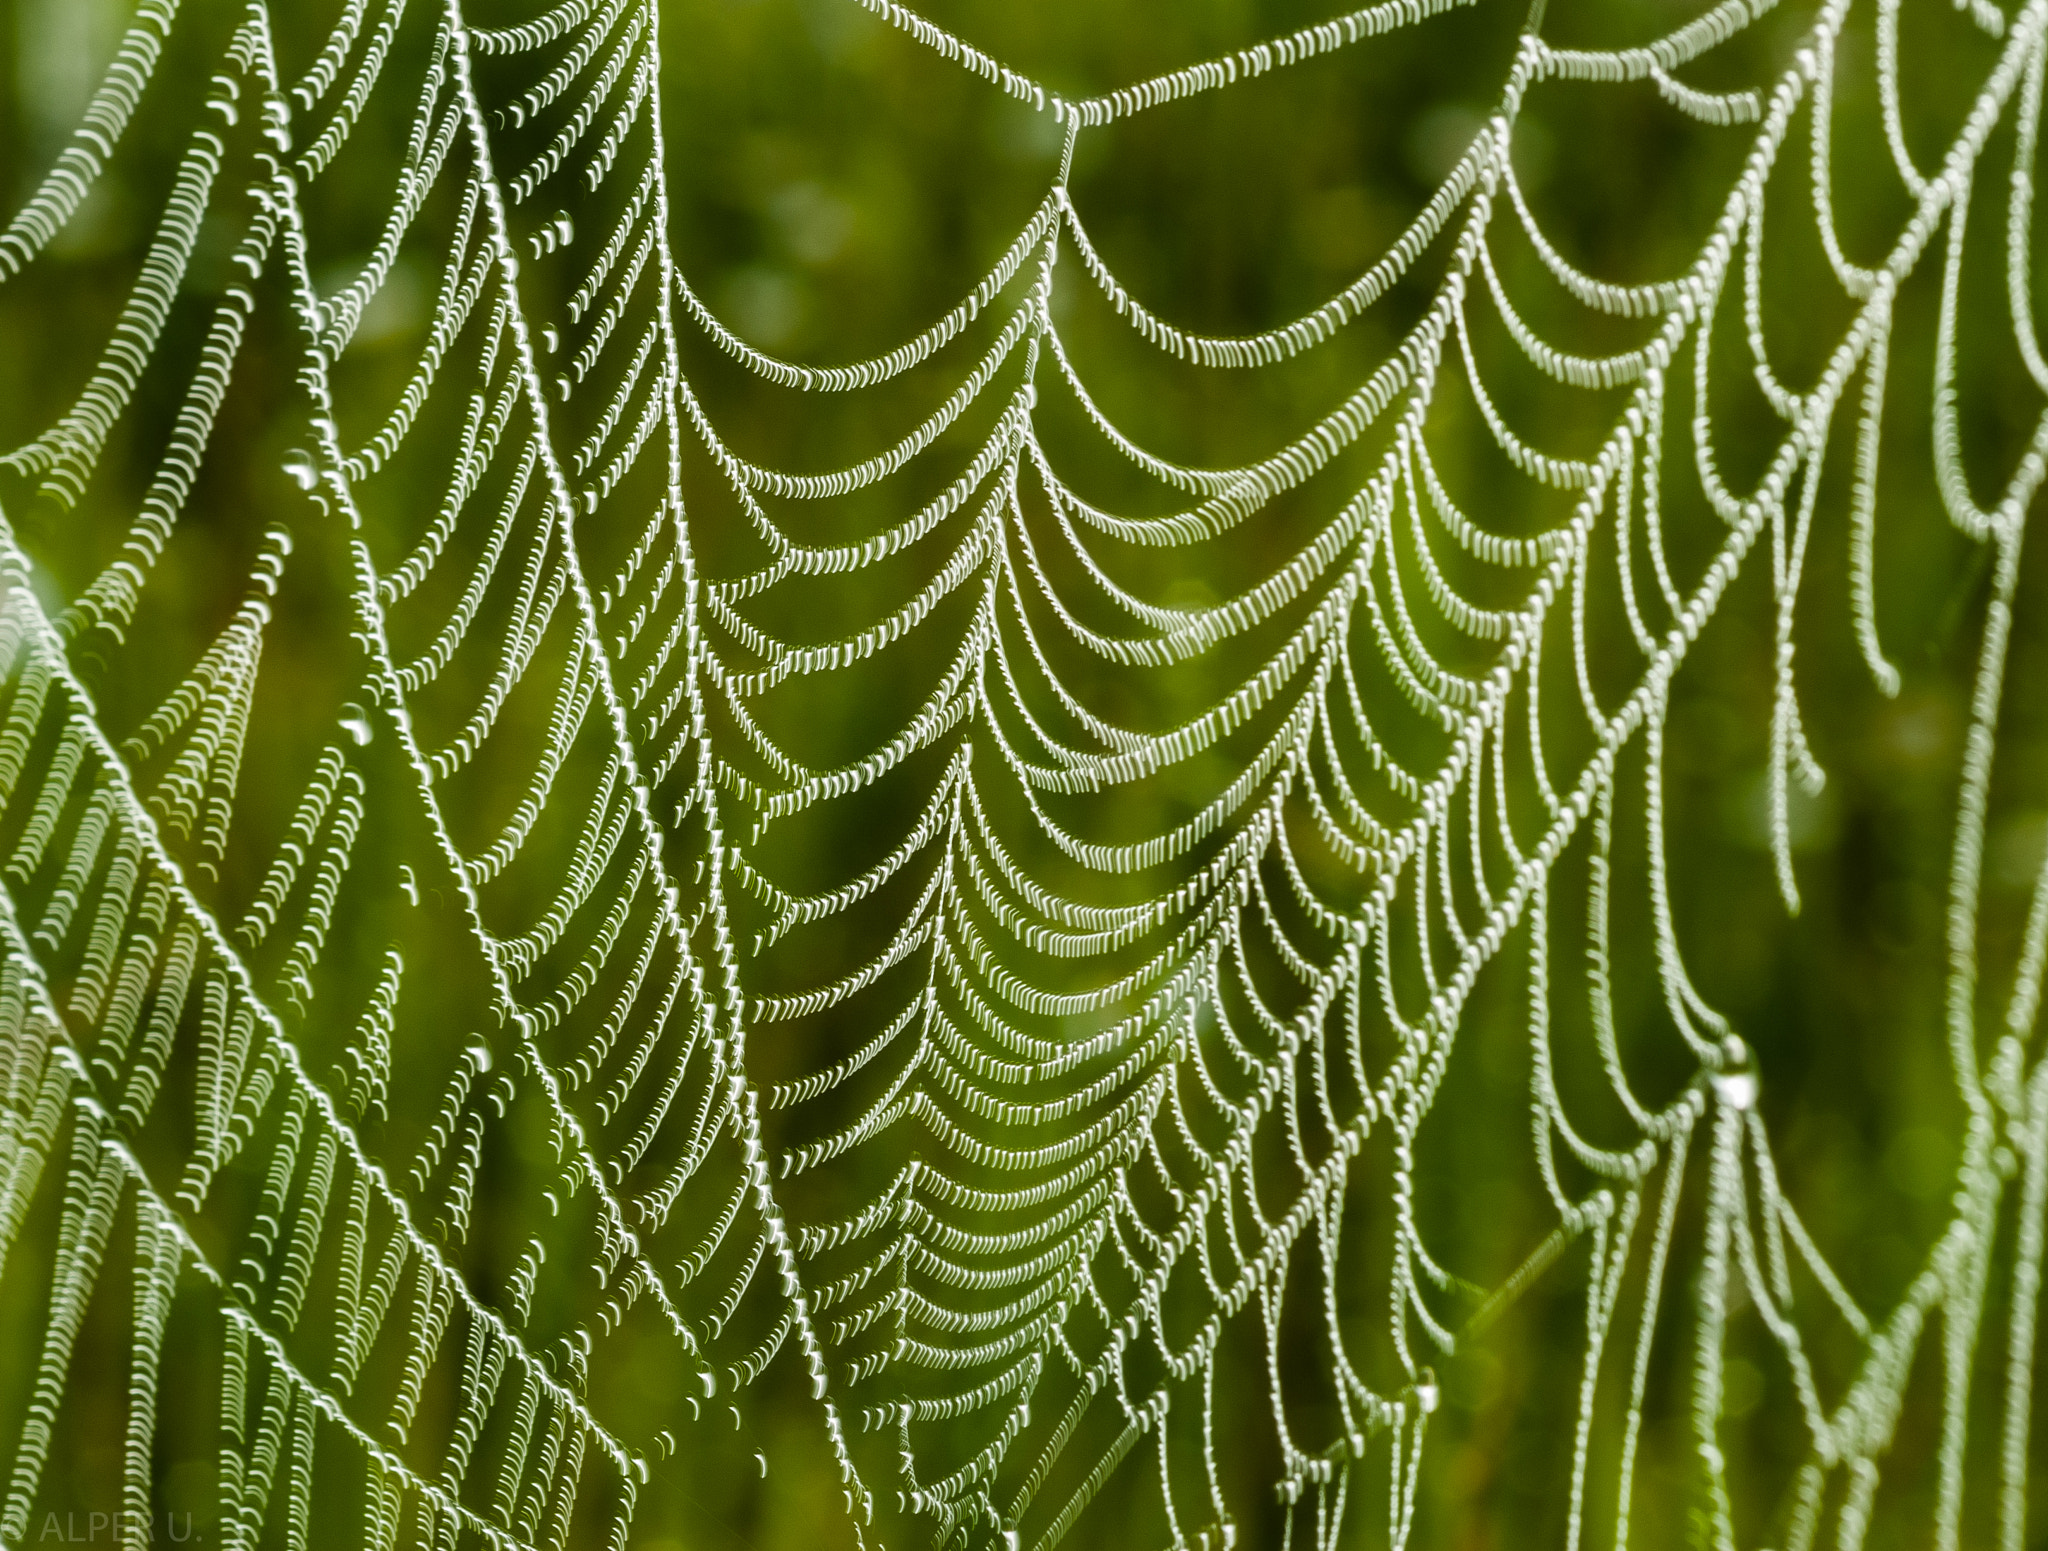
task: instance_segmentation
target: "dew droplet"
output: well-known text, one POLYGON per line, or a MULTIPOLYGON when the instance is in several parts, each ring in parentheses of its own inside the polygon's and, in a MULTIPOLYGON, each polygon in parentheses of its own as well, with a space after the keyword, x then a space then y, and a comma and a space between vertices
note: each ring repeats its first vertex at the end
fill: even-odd
POLYGON ((299 449, 293 449, 288 455, 283 467, 284 472, 289 475, 302 491, 312 491, 318 483, 319 477, 318 468, 311 455, 299 449))
POLYGON ((1734 1110, 1745 1111, 1753 1106, 1758 1096, 1759 1084, 1752 1054, 1744 1041, 1737 1035, 1730 1033, 1723 1042, 1721 1067, 1711 1075, 1710 1081, 1717 1095, 1734 1110))
POLYGON ((1439 1404, 1440 1392, 1432 1370, 1425 1367, 1422 1371, 1414 1390, 1418 1411, 1425 1416, 1433 1413, 1439 1404))
POLYGON ((1752 1107, 1757 1097, 1758 1085, 1753 1072, 1744 1071, 1732 1073, 1716 1073, 1711 1080, 1713 1087, 1722 1100, 1736 1110, 1745 1111, 1752 1107))

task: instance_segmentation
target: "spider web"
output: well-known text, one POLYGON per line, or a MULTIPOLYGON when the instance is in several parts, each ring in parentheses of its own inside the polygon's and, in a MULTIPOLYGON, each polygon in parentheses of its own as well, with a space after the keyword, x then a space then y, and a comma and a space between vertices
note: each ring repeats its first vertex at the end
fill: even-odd
POLYGON ((1392 0, 1095 98, 1063 97, 889 0, 857 0, 896 31, 1058 126, 1061 170, 1010 247, 957 307, 894 350, 848 366, 786 364, 728 329, 673 261, 660 50, 688 47, 688 8, 587 0, 486 26, 427 0, 140 0, 79 120, 0 239, 18 444, 0 460, 1 1290, 8 1316, 0 1541, 26 1546, 76 1510, 140 1545, 196 1510, 226 1545, 625 1545, 695 1540, 779 1459, 819 1456, 855 1543, 1118 1544, 1130 1522, 1174 1546, 1411 1537, 1441 1365, 1541 1281, 1575 1275, 1584 1312, 1561 1513, 1567 1543, 1671 1532, 1630 1508, 1644 1436, 1668 1412, 1692 1456, 1682 1489, 1703 1542, 1736 1543, 1723 1356, 1738 1318, 1761 1330, 1795 1461, 1773 1544, 1860 1546, 1901 1429, 1930 1443, 1934 1543, 2025 1543, 2035 1301, 2048 1189, 2048 1081, 2031 1045, 2048 942, 2048 870, 1996 986, 1977 971, 1982 855, 2026 515, 2048 465, 2042 415, 1983 506, 1963 468, 1964 235, 1991 208, 2011 345, 2048 392, 2031 315, 2032 183, 2048 4, 1958 6, 1986 64, 1938 159, 1916 165, 1904 131, 1897 0, 1879 0, 1868 67, 1904 212, 1887 246, 1857 255, 1836 236, 1830 139, 1848 0, 1794 18, 1789 64, 1741 91, 1686 82, 1770 10, 1731 0, 1639 47, 1569 48, 1524 31, 1490 119, 1385 255, 1317 310, 1255 336, 1198 336, 1147 310, 1093 245, 1067 178, 1087 137, 1164 105, 1440 24, 1458 0, 1392 0), (1774 622, 1767 800, 1777 886, 1795 913, 1794 807, 1823 781, 1800 717, 1796 609, 1822 487, 1845 487, 1851 632, 1877 686, 1898 689, 1877 625, 1877 512, 1893 321, 1922 270, 1937 294, 1928 434, 1945 520, 1988 556, 1947 907, 1947 1055, 1965 1119, 1947 1224, 1894 1307, 1866 1311, 1779 1186, 1757 1055, 1687 975, 1666 870, 1664 746, 1674 684, 1738 577, 1764 575, 1774 622), (1677 118, 1743 148, 1704 245, 1669 279, 1619 284, 1575 268, 1530 209, 1511 152, 1525 96, 1565 85, 1657 92, 1677 118), (1117 429, 1058 323, 1061 288, 1094 288, 1143 344, 1185 369, 1267 369, 1326 346, 1406 287, 1419 297, 1381 363, 1296 439, 1239 468, 1183 467, 1117 429), (1476 1288, 1425 1243, 1416 1160, 1484 970, 1506 952, 1524 961, 1532 1155, 1556 1225, 1496 1287, 1476 1288), (751 460, 682 363, 707 346, 791 406, 944 375, 936 405, 892 446, 825 473, 751 460), (1816 230, 1845 321, 1805 387, 1779 379, 1766 347, 1764 212, 1816 230), (1679 1079, 1653 1099, 1613 1006, 1615 902, 1642 930, 1679 1079), (1130 577, 1198 573, 1297 491, 1322 502, 1306 536, 1196 605, 1130 577), (1734 359, 1776 418, 1752 489, 1723 482, 1710 409, 1734 359), (1520 527, 1461 505, 1454 398, 1544 514, 1520 527), (1042 423, 1056 396, 1157 499, 1091 502, 1042 423), (156 200, 134 240, 77 259, 114 166, 156 200), (1576 1044, 1605 1076, 1608 1121, 1574 1120, 1553 1067, 1576 1044), (1632 344, 1573 355, 1524 319, 1570 314, 1632 344), (856 706, 857 754, 803 724, 835 695, 856 706), (857 674, 923 649, 895 712, 857 674), (1509 410, 1537 402, 1578 456, 1518 436, 1509 410), (1510 298, 1514 242, 1548 280, 1541 312, 1510 298), (1553 911, 1578 934, 1585 972, 1553 966, 1553 911), (80 332, 81 272, 116 309, 80 332), (1644 835, 1641 878, 1614 859, 1628 824, 1644 835), (1503 394, 1509 355, 1547 386, 1503 394))

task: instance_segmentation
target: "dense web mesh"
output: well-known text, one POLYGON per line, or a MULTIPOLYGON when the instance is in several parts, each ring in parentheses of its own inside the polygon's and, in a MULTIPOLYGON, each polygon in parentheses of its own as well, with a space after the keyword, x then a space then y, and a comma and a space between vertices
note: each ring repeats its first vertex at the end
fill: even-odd
POLYGON ((1730 1, 1596 44, 1569 10, 1506 19, 1503 76, 1437 183, 1351 283, 1308 313, 1238 338, 1188 332, 1126 288, 1069 184, 1092 139, 1170 105, 1435 36, 1478 0, 1388 0, 1097 96, 1064 95, 891 0, 843 0, 848 18, 1050 126, 1057 171, 1011 242, 952 310, 870 360, 806 366, 764 354, 677 262, 663 54, 692 49, 689 3, 141 0, 114 25, 0 239, 0 509, 0 1542, 207 1535, 224 1545, 716 1545, 775 1516, 832 1545, 1437 1544, 1419 1498, 1450 1367, 1491 1335, 1571 1347, 1512 1425, 1554 1441, 1543 1542, 1823 1545, 2027 1545, 2031 1366, 2048 1171, 2048 1080, 2034 1039, 2048 938, 2048 868, 1986 917, 1984 860, 2003 718, 2025 714, 2022 535, 2048 459, 2031 240, 2048 3, 1913 4, 1968 88, 1923 109, 1897 0, 1730 1), (1763 641, 1761 833, 1784 912, 1799 913, 1801 825, 1826 780, 1801 708, 1809 569, 1844 600, 1820 627, 1859 656, 1873 699, 1901 689, 1882 621, 1886 524, 1955 534, 1975 569, 1947 626, 1967 666, 1956 774, 1932 804, 1949 855, 1938 1078, 1958 1095, 1937 1233, 1880 1303, 1843 1271, 1774 1148, 1774 1059, 1689 974, 1667 801, 1674 700, 1730 596, 1763 641), (1549 234, 1518 174, 1525 99, 1653 93, 1673 142, 1706 144, 1690 251, 1590 272, 1549 234), (1241 383, 1343 350, 1320 416, 1230 468, 1175 462, 1120 427, 1067 320, 1089 305, 1170 370, 1241 383), (1475 1006, 1523 1063, 1508 1118, 1548 1218, 1496 1273, 1446 1250, 1432 1226, 1431 1157, 1459 1151, 1475 1006), (721 407, 790 428, 876 394, 897 428, 754 450, 721 407), (1842 113, 1883 142, 1844 190, 1831 141, 1842 113), (1773 361, 1781 261, 1812 348, 1773 361), (1926 500, 1885 496, 1904 462, 1935 471, 1926 500), (1512 1325, 1539 1295, 1568 1318, 1512 1325))

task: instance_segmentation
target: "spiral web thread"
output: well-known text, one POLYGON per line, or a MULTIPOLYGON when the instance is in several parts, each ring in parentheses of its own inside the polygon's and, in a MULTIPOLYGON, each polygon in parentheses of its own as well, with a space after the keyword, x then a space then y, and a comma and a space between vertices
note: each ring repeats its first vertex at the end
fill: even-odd
POLYGON ((1874 82, 1907 215, 1888 250, 1852 256, 1835 237, 1829 128, 1847 0, 1822 5, 1780 77, 1728 94, 1683 79, 1769 8, 1730 0, 1645 46, 1585 52, 1524 33, 1493 115, 1398 242, 1314 313, 1254 337, 1198 337, 1146 310, 1094 247, 1065 183, 1077 140, 1118 119, 1434 23, 1460 0, 1394 0, 1097 98, 1068 101, 889 0, 867 11, 1060 126, 1061 173, 1005 255, 959 306, 893 352, 846 367, 784 364, 731 333, 672 262, 658 59, 689 22, 641 0, 574 0, 511 26, 470 26, 459 0, 346 0, 327 8, 140 0, 80 124, 0 239, 0 287, 49 284, 54 242, 135 144, 172 158, 115 321, 44 428, 6 455, 0 819, 0 1288, 35 1317, 6 1400, 0 1541, 31 1544, 74 1456, 115 1460, 101 1505, 138 1545, 161 1523, 163 1458, 203 1456, 222 1544, 638 1544, 662 1476, 721 1449, 767 1476, 751 1407, 771 1372, 807 1388, 854 1542, 1101 1543, 1088 1510, 1112 1481, 1148 1500, 1172 1545, 1232 1545, 1252 1522, 1332 1546, 1374 1512, 1406 1544, 1441 1361, 1569 1252, 1584 1276, 1584 1380, 1574 1398, 1567 1537, 1670 1537, 1629 1512, 1654 1346, 1681 1338, 1702 1534, 1735 1543, 1720 1416, 1725 1326, 1742 1300, 1760 1316, 1806 1448, 1778 1544, 1861 1545, 1931 1315, 1941 1319, 1933 1543, 1962 1544, 1968 1479, 2001 1546, 2025 1543, 2033 1325, 2048 1185, 2048 1078, 2032 1043, 2048 936, 2048 871, 2036 883, 2001 1027, 1980 1030, 1975 910, 2024 520, 2048 465, 2048 415, 1988 507, 1964 478, 1956 404, 1964 228, 1977 189, 2003 197, 2011 335, 2041 390, 2028 243, 2048 1, 1956 8, 1995 45, 1975 101, 1937 166, 1916 166, 1901 131, 1898 0, 1877 0, 1874 82), (1855 641, 1880 688, 1896 691, 1875 618, 1880 435, 1894 300, 1934 247, 1943 265, 1931 434, 1945 517, 1991 556, 1953 851, 1947 1045, 1968 1118, 1950 1221, 1895 1309, 1859 1308, 1778 1186, 1752 1052, 1687 978, 1663 868, 1663 741, 1671 684, 1738 573, 1767 565, 1778 625, 1770 769, 1772 854, 1793 910, 1792 789, 1819 786, 1796 696, 1794 612, 1829 441, 1851 444, 1855 641), (1543 234, 1508 155, 1524 94, 1557 81, 1642 90, 1748 150, 1703 249, 1671 280, 1617 285, 1578 271, 1543 234), (1385 362, 1299 439, 1240 469, 1182 468, 1134 445, 1097 406, 1054 321, 1054 286, 1095 286, 1145 345, 1193 368, 1268 367, 1327 344, 1434 252, 1444 272, 1385 362), (1558 1225, 1502 1287, 1474 1294, 1427 1250, 1414 1208, 1415 1158, 1479 973, 1511 939, 1527 957, 1534 1152, 1558 1225), (704 344, 791 394, 856 394, 914 372, 986 326, 989 343, 903 441, 840 471, 776 471, 729 445, 679 363, 704 344), (1667 1023, 1699 1074, 1659 1108, 1631 1090, 1608 995, 1609 854, 1619 806, 1639 802, 1649 834, 1649 911, 1667 1023), (1360 446, 1370 473, 1263 577, 1214 605, 1167 608, 1117 582, 1109 548, 1200 552, 1360 446), (858 762, 815 767, 782 747, 759 710, 786 683, 834 674, 952 628, 937 685, 858 762), (1758 304, 1768 177, 1806 155, 1805 200, 1851 320, 1809 387, 1773 375, 1758 304), (914 815, 873 865, 808 894, 776 880, 775 830, 892 780, 919 783, 914 815), (1552 526, 1508 537, 1459 507, 1429 412, 1453 379, 1531 489, 1559 491, 1552 526), (796 645, 757 621, 782 588, 944 549, 906 596, 844 638, 796 645), (1743 494, 1716 472, 1706 334, 1733 319, 1779 427, 1762 479, 1743 494), (1202 661, 1253 635, 1280 641, 1188 721, 1150 733, 1091 710, 1089 684, 1202 661), (1071 490, 1035 427, 1039 395, 1064 394, 1179 510, 1123 516, 1071 490), (206 503, 221 605, 165 695, 133 716, 99 708, 184 650, 156 604, 163 558, 206 503), (1603 436, 1585 459, 1521 441, 1486 392, 1472 330, 1483 317, 1603 436), (1521 319, 1494 264, 1504 232, 1525 237, 1566 299, 1641 329, 1621 355, 1567 355, 1521 319), (1589 848, 1588 1028, 1551 1023, 1552 871, 1574 840, 1589 848), (1087 808, 1204 761, 1228 768, 1188 818, 1133 842, 1091 840, 1087 808), (868 537, 808 544, 800 511, 951 457, 936 496, 868 537), (708 456, 758 557, 730 577, 698 573, 681 470, 708 456), (1636 1139, 1600 1146, 1576 1130, 1549 1072, 1562 1039, 1589 1039, 1636 1139), (355 371, 364 323, 410 265, 434 298, 399 378, 355 371), (867 961, 792 990, 755 963, 853 915, 885 924, 867 961), (1690 574, 1666 552, 1666 443, 1675 417, 1717 530, 1690 574), (1254 1331, 1270 1407, 1220 1410, 1215 1353, 1232 1327, 1254 1331), (147 427, 146 493, 114 515, 90 493, 130 421, 147 427), (1368 1196, 1386 1299, 1360 1319, 1340 1234, 1368 1196), (82 586, 61 584, 28 504, 50 503, 99 547, 82 586), (620 1420, 618 1373, 664 1351, 657 1429, 620 1420), (1271 1429, 1279 1475, 1248 1505, 1226 1459, 1246 1429, 1271 1429), (862 1160, 882 1186, 823 1216, 799 1187, 862 1160), (256 533, 206 472, 225 467, 290 516, 256 533), (795 1078, 756 1083, 748 1047, 773 1038, 819 1054, 795 1078), (1824 1384, 1807 1352, 1826 1325, 1860 1353, 1845 1386, 1824 1384), (224 428, 252 404, 295 427, 288 457, 224 428), (1505 608, 1460 597, 1450 555, 1513 584, 1505 608), (386 193, 373 230, 332 184, 343 160, 386 193), (1618 582, 1628 633, 1595 642, 1587 590, 1618 582), (281 700, 261 694, 267 655, 323 669, 281 700), (1375 728, 1405 716, 1435 741, 1404 764, 1375 728), (1665 1287, 1677 1236, 1700 1234, 1690 1290, 1665 1287), (1998 133, 2014 146, 2010 181, 1978 166, 1998 133), (243 811, 256 790, 286 794, 268 831, 243 811), (1996 1462, 1966 1470, 1973 1409, 1996 1462), (208 1382, 163 1378, 189 1346, 208 1382))

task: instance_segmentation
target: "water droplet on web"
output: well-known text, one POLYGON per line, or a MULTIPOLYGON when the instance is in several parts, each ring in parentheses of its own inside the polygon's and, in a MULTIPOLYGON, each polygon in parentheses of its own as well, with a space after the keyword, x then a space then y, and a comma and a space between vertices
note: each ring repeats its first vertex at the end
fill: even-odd
POLYGON ((1757 1084, 1754 1074, 1745 1072, 1726 1074, 1716 1074, 1712 1080, 1716 1091, 1726 1103, 1738 1110, 1747 1110, 1754 1104, 1757 1094, 1757 1084))
POLYGON ((1737 1035, 1729 1034, 1723 1044, 1723 1066, 1711 1075, 1710 1081, 1717 1095, 1732 1108, 1738 1111, 1746 1111, 1755 1104, 1759 1090, 1759 1082, 1752 1055, 1744 1041, 1737 1035))
POLYGON ((295 448, 288 455, 283 467, 285 473, 290 476, 301 490, 311 492, 320 480, 318 468, 311 455, 295 448))
POLYGON ((361 711, 352 711, 340 718, 340 725, 350 736, 357 746, 365 746, 372 740, 373 728, 365 715, 361 711))
POLYGON ((1439 1404, 1440 1393, 1432 1371, 1426 1368, 1414 1390, 1418 1411, 1425 1416, 1434 1412, 1439 1404))

